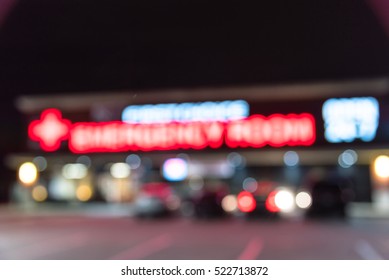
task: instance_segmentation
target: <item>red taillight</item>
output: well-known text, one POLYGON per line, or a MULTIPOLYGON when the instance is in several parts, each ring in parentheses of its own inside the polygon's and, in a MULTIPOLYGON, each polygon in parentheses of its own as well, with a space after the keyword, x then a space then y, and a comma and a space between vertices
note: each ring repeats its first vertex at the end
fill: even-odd
POLYGON ((238 200, 238 207, 240 211, 245 212, 245 213, 254 211, 256 207, 256 202, 252 193, 246 191, 242 191, 238 196, 237 198, 238 200))
POLYGON ((265 206, 268 211, 271 212, 275 213, 280 211, 280 210, 276 205, 275 201, 275 197, 277 193, 277 191, 272 191, 268 196, 265 203, 265 206))

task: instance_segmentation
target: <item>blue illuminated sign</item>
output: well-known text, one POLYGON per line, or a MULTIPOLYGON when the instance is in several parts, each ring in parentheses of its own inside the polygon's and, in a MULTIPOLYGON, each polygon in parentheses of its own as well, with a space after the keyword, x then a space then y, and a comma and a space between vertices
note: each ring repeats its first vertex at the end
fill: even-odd
POLYGON ((224 121, 241 119, 249 116, 249 106, 247 102, 243 100, 234 100, 232 101, 211 102, 211 101, 206 102, 188 103, 175 103, 148 105, 132 105, 125 108, 122 113, 122 121, 129 123, 165 123, 174 121, 179 122, 208 121, 224 121))
POLYGON ((375 137, 379 122, 379 103, 374 97, 356 97, 354 98, 333 98, 328 100, 323 104, 322 111, 322 115, 324 120, 325 132, 325 136, 326 140, 332 143, 351 142, 357 139, 367 142, 372 141, 375 137))

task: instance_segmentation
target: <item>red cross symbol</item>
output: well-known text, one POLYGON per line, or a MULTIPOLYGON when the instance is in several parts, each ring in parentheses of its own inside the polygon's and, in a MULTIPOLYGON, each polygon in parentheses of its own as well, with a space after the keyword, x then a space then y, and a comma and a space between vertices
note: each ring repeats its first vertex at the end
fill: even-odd
POLYGON ((46 151, 54 151, 59 149, 61 141, 68 139, 71 126, 71 121, 64 119, 62 119, 62 115, 60 111, 56 109, 48 109, 42 112, 40 120, 36 120, 30 123, 28 130, 28 134, 31 140, 38 141, 42 149, 46 151))

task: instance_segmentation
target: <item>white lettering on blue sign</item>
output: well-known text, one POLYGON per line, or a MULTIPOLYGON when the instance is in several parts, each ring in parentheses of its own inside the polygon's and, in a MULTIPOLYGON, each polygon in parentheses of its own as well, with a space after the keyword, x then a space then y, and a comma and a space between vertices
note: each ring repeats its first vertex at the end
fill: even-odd
POLYGON ((188 103, 176 103, 147 105, 132 105, 125 108, 122 113, 122 121, 129 123, 164 123, 176 121, 179 122, 204 121, 224 121, 240 119, 247 117, 249 114, 249 106, 247 102, 243 100, 235 100, 233 101, 208 102, 188 103))
POLYGON ((372 141, 375 137, 379 122, 379 104, 376 98, 370 97, 357 97, 353 98, 333 98, 324 102, 322 109, 322 115, 324 120, 325 132, 325 136, 326 140, 332 143, 347 142, 351 142, 357 139, 367 142, 372 141))

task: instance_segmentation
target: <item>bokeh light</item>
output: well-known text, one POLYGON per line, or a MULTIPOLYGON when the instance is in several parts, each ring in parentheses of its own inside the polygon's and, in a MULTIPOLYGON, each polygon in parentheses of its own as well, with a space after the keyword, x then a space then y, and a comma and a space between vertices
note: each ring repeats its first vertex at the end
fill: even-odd
POLYGON ((221 204, 224 211, 229 213, 234 212, 238 209, 238 204, 236 196, 232 195, 228 195, 224 197, 221 204))
POLYGON ((88 168, 91 167, 92 162, 89 156, 83 155, 79 157, 78 157, 76 161, 76 162, 84 165, 88 168))
POLYGON ((38 178, 38 170, 34 163, 30 162, 25 162, 19 167, 18 176, 21 183, 26 186, 30 186, 36 182, 38 178))
POLYGON ((357 162, 358 158, 358 157, 357 153, 353 150, 347 150, 345 151, 339 155, 338 160, 339 165, 344 168, 348 168, 352 166, 357 162))
POLYGON ((32 197, 35 201, 39 202, 43 202, 44 201, 48 198, 48 194, 47 190, 44 186, 40 185, 36 186, 32 189, 32 197))
POLYGON ((277 193, 277 191, 273 191, 271 192, 270 192, 265 202, 265 206, 268 211, 274 213, 279 212, 280 210, 277 206, 275 202, 275 197, 277 193))
POLYGON ((162 173, 164 178, 169 181, 181 181, 185 179, 188 175, 188 165, 186 161, 184 159, 180 158, 170 158, 172 159, 167 159, 164 163, 162 167, 162 173))
POLYGON ((82 184, 77 187, 76 194, 77 199, 83 202, 89 201, 91 199, 93 195, 93 191, 91 187, 91 186, 83 184, 82 184))
POLYGON ((258 183, 257 182, 254 178, 249 177, 247 178, 243 181, 243 189, 249 192, 253 192, 252 193, 256 191, 258 187, 258 183))
POLYGON ((254 211, 256 207, 256 202, 254 197, 251 193, 246 191, 241 191, 243 192, 240 192, 237 198, 238 206, 239 210, 246 213, 254 211))
POLYGON ((129 165, 131 169, 136 169, 140 167, 141 163, 141 159, 138 155, 134 154, 131 154, 127 156, 125 162, 129 165))
POLYGON ((41 172, 45 170, 46 170, 47 166, 47 160, 42 156, 38 156, 34 158, 32 162, 35 164, 39 172, 41 172))
POLYGON ((375 174, 379 177, 384 179, 389 178, 389 157, 384 155, 381 155, 376 158, 374 162, 374 168, 375 174))
POLYGON ((204 181, 203 177, 199 176, 193 176, 189 179, 188 183, 189 187, 194 190, 201 190, 204 186, 204 181))
POLYGON ((113 178, 122 179, 129 177, 131 170, 130 172, 130 167, 127 163, 121 162, 119 163, 114 163, 110 168, 110 172, 113 178))
POLYGON ((285 153, 283 158, 284 162, 285 165, 291 167, 298 165, 299 161, 299 155, 294 151, 289 151, 285 153))
POLYGON ((81 179, 87 176, 87 171, 88 173, 87 167, 86 165, 79 163, 74 163, 70 164, 65 164, 62 169, 62 175, 67 179, 81 179))
POLYGON ((274 199, 275 205, 283 212, 291 212, 294 208, 295 204, 294 203, 294 197, 293 193, 288 190, 282 189, 277 192, 274 199))
POLYGON ((232 152, 228 154, 227 159, 228 164, 229 164, 233 167, 237 168, 240 167, 244 167, 245 163, 245 158, 240 155, 241 154, 234 152, 232 152))
POLYGON ((310 194, 306 192, 302 191, 303 192, 299 192, 296 196, 296 204, 299 208, 304 209, 306 209, 310 207, 312 203, 312 198, 310 194))

